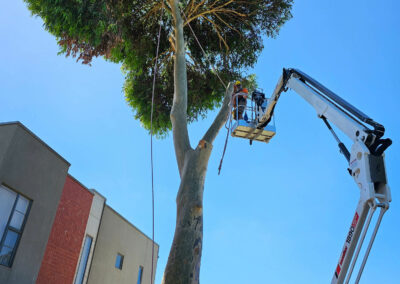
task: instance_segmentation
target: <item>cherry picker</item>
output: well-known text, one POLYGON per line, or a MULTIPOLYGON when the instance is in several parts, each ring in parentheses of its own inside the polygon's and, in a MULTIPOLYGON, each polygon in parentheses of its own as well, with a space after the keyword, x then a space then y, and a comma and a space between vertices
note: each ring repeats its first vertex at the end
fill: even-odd
POLYGON ((383 216, 388 209, 391 201, 391 195, 387 180, 384 157, 384 152, 393 142, 387 138, 383 138, 385 130, 384 126, 376 122, 368 116, 308 75, 297 69, 284 69, 271 98, 265 98, 265 94, 257 90, 252 93, 251 104, 247 109, 250 113, 246 120, 231 121, 231 136, 249 139, 251 143, 255 141, 269 142, 274 136, 276 132, 273 116, 276 105, 281 94, 289 89, 293 90, 309 103, 316 110, 318 117, 323 120, 337 142, 340 150, 348 162, 348 170, 360 191, 360 198, 340 255, 339 260, 332 276, 331 284, 349 283, 352 274, 373 216, 378 208, 379 213, 354 283, 359 283, 364 268, 383 216), (353 144, 350 151, 341 141, 330 124, 334 125, 352 140, 353 144))

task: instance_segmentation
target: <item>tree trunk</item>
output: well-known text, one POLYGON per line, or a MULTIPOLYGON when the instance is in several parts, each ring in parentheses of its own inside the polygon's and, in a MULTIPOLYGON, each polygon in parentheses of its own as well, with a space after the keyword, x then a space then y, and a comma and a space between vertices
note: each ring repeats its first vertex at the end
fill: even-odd
POLYGON ((181 182, 176 200, 177 204, 177 218, 174 238, 164 275, 164 283, 167 284, 199 284, 200 265, 202 249, 203 233, 203 196, 204 184, 208 161, 211 153, 212 147, 205 142, 200 144, 195 150, 192 150, 187 153, 182 174, 181 182))
POLYGON ((177 215, 175 233, 168 260, 164 273, 162 284, 199 284, 199 279, 203 237, 203 197, 204 185, 208 162, 212 149, 212 144, 219 131, 226 121, 229 111, 229 104, 233 88, 232 83, 228 86, 222 106, 216 118, 195 149, 190 146, 187 125, 187 93, 186 54, 183 32, 183 23, 178 0, 170 0, 171 9, 174 20, 175 34, 174 79, 174 96, 171 117, 174 147, 181 181, 177 197, 177 215))

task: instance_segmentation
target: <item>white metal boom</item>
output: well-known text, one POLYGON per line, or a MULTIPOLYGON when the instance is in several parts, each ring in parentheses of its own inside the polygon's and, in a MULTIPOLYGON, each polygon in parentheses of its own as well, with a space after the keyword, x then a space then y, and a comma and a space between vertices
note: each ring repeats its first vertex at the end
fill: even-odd
POLYGON ((365 265, 383 216, 388 209, 391 201, 391 194, 387 181, 384 158, 384 152, 391 144, 391 139, 381 139, 385 130, 383 126, 379 124, 312 78, 299 70, 293 69, 285 69, 274 91, 262 113, 256 121, 256 129, 263 129, 270 123, 276 104, 282 92, 290 88, 302 97, 316 110, 318 117, 323 120, 337 141, 341 152, 346 158, 349 164, 348 170, 360 190, 360 198, 336 267, 331 283, 336 284, 349 283, 353 271, 373 215, 378 207, 380 212, 354 283, 359 283, 365 265), (353 144, 350 153, 328 123, 332 123, 352 140, 353 144), (374 128, 367 127, 367 123, 374 128))

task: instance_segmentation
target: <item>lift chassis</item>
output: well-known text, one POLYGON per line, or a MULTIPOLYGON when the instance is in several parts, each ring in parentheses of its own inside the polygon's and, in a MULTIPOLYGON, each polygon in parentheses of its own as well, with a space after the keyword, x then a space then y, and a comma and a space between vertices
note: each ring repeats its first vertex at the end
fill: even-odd
MULTIPOLYGON (((255 119, 251 122, 254 127, 250 134, 239 137, 251 139, 251 133, 258 133, 270 124, 277 102, 282 92, 292 89, 310 104, 316 110, 318 117, 322 119, 338 143, 340 151, 346 159, 349 166, 347 170, 353 178, 360 191, 360 198, 331 281, 332 284, 349 283, 374 213, 379 209, 379 215, 371 235, 354 283, 359 283, 365 265, 383 216, 388 209, 391 198, 390 188, 387 183, 384 156, 384 152, 392 143, 390 139, 382 139, 385 131, 384 127, 303 72, 296 69, 285 69, 273 93, 265 107, 256 109, 255 119), (352 140, 353 144, 350 152, 340 140, 329 123, 334 125, 352 140)), ((235 134, 236 129, 232 129, 232 136, 240 136, 235 134)))

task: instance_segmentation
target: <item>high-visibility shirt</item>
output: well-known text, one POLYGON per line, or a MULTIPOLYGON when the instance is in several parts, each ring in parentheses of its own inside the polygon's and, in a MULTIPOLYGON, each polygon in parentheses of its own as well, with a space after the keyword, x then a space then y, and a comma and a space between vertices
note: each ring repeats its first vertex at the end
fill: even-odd
POLYGON ((233 106, 236 107, 236 103, 237 101, 241 101, 242 99, 246 100, 244 101, 245 103, 247 98, 248 92, 247 88, 243 88, 239 90, 234 92, 233 97, 232 95, 233 101, 233 106))

